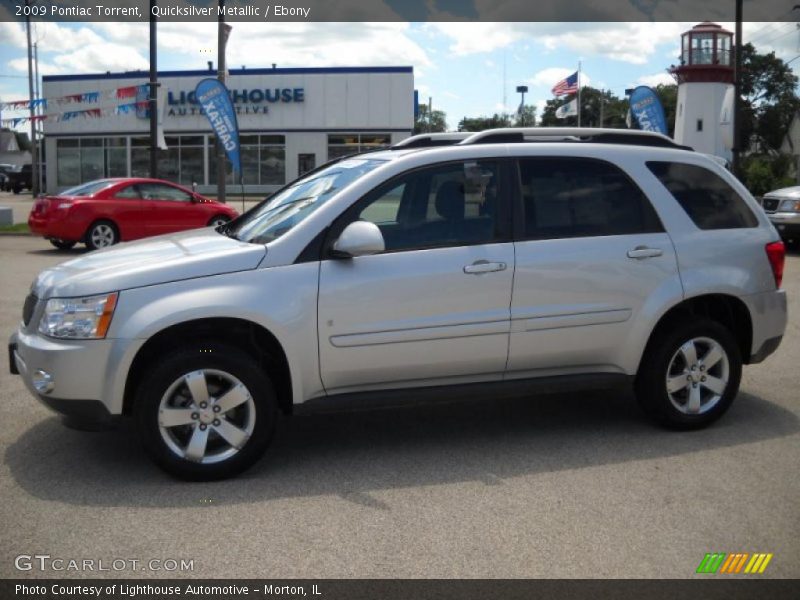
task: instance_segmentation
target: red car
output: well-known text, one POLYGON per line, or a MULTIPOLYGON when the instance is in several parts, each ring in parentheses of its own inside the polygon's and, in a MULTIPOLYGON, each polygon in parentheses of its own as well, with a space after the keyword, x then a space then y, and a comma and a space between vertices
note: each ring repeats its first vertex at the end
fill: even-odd
POLYGON ((227 205, 205 197, 170 182, 155 179, 137 178, 96 180, 65 191, 57 196, 43 196, 36 200, 29 216, 28 224, 31 231, 46 238, 59 249, 68 249, 82 241, 90 250, 110 246, 119 242, 207 226, 216 226, 229 222, 239 214, 227 205))

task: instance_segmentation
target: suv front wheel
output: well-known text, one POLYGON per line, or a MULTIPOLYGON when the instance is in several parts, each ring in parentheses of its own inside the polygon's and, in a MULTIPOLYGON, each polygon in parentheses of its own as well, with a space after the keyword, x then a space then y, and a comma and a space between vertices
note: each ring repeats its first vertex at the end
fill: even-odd
POLYGON ((206 342, 172 354, 151 369, 137 391, 135 409, 139 433, 145 448, 158 465, 176 477, 192 480, 214 480, 233 476, 248 468, 264 453, 273 435, 277 414, 274 389, 268 377, 250 356, 234 347, 213 342, 206 342))
POLYGON ((722 416, 732 403, 738 391, 742 372, 742 359, 738 344, 728 329, 714 321, 703 319, 663 329, 649 344, 636 380, 636 393, 638 401, 646 413, 661 424, 674 429, 697 429, 707 426, 722 416))

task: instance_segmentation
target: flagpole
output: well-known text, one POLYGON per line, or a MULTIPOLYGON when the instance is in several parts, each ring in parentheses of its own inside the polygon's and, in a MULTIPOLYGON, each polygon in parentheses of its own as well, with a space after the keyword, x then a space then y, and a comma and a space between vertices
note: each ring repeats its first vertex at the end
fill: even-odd
POLYGON ((581 125, 581 61, 578 62, 577 87, 577 125, 580 129, 581 125))

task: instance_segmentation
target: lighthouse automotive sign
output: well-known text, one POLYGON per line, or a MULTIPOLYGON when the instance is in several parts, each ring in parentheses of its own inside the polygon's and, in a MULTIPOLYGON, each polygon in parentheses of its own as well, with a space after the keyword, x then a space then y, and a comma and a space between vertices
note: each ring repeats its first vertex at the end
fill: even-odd
POLYGON ((210 123, 218 139, 224 148, 236 174, 241 174, 241 163, 239 145, 238 121, 227 89, 224 84, 215 79, 207 78, 199 82, 195 90, 195 95, 210 123))

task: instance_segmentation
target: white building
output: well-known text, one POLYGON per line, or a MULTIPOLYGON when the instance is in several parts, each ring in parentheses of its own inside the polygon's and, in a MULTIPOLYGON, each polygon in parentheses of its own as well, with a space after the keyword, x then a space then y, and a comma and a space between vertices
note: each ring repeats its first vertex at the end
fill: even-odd
POLYGON ((718 156, 730 161, 733 154, 725 141, 725 134, 721 125, 721 115, 727 91, 733 87, 734 75, 734 55, 732 47, 733 33, 714 23, 702 22, 682 35, 681 64, 670 69, 678 83, 675 130, 675 141, 693 148, 697 151, 718 156))
MULTIPOLYGON (((284 68, 231 70, 227 83, 238 115, 245 192, 255 194, 270 192, 311 168, 340 155, 398 142, 411 134, 414 123, 413 67, 341 67, 337 68, 284 68)), ((149 122, 146 109, 146 89, 138 88, 136 97, 116 97, 115 92, 148 83, 148 72, 136 72, 83 75, 56 75, 43 77, 43 97, 48 99, 47 118, 44 122, 49 193, 101 177, 149 176, 149 122), (125 105, 136 110, 119 111, 125 105)), ((168 149, 159 151, 158 176, 213 194, 216 190, 216 163, 214 135, 193 94, 200 80, 216 76, 216 70, 160 72, 163 130, 168 149)), ((229 174, 228 193, 238 193, 242 190, 229 174)))

